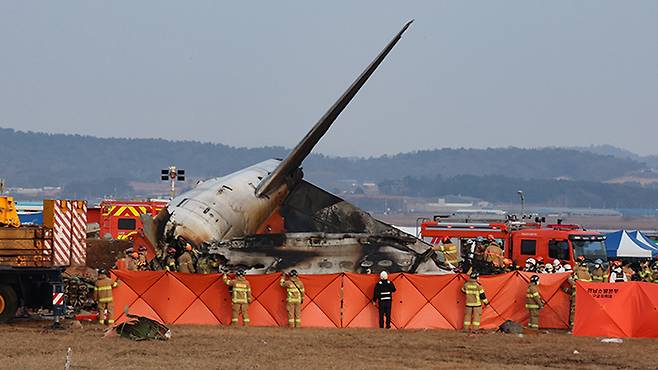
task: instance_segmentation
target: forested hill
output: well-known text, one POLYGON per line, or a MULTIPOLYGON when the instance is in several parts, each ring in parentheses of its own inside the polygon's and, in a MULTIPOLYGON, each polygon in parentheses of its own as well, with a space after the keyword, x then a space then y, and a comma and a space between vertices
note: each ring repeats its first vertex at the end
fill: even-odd
MULTIPOLYGON (((237 148, 221 144, 153 139, 98 138, 87 136, 37 133, 0 128, 0 178, 5 178, 10 186, 33 186, 64 185, 74 182, 101 182, 105 179, 119 179, 127 181, 158 181, 160 169, 173 164, 186 169, 190 178, 203 178, 222 175, 269 158, 283 158, 289 150, 281 147, 237 148)), ((594 181, 602 181, 646 168, 645 164, 633 159, 591 153, 586 151, 554 148, 533 149, 499 148, 495 149, 440 149, 369 158, 339 158, 313 154, 303 163, 306 178, 324 187, 338 179, 351 179, 359 181, 379 181, 402 178, 406 176, 431 178, 440 174, 443 178, 459 175, 502 175, 509 178, 532 179, 552 179, 557 178, 594 181)))

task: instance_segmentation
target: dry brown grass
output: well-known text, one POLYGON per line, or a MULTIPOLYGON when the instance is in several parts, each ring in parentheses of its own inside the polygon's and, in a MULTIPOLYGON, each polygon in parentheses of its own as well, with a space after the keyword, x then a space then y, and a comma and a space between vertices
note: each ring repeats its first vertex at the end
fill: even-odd
POLYGON ((644 369, 655 368, 658 340, 648 339, 627 340, 622 344, 600 344, 600 339, 573 337, 558 332, 520 337, 493 333, 470 336, 459 332, 438 330, 416 331, 409 330, 387 331, 372 329, 308 329, 292 330, 280 328, 236 328, 189 326, 174 326, 172 340, 165 342, 135 342, 116 337, 103 339, 103 329, 93 324, 84 324, 84 328, 58 331, 45 330, 46 323, 13 323, 1 328, 0 351, 0 369, 52 369, 63 368, 67 347, 73 350, 73 369, 213 369, 260 368, 264 369, 323 368, 331 369, 398 368, 477 368, 485 369, 518 368, 632 368, 644 369))

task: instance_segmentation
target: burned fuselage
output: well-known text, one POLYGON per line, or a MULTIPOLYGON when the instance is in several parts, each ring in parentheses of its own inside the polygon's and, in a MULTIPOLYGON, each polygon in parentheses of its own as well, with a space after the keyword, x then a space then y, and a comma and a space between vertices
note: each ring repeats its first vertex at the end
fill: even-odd
POLYGON ((286 158, 279 160, 271 159, 226 176, 208 180, 174 199, 155 219, 143 218, 144 233, 154 246, 192 244, 197 252, 215 255, 224 267, 243 267, 255 272, 270 272, 294 268, 305 273, 328 273, 346 271, 358 272, 397 271, 440 273, 441 257, 437 256, 429 245, 380 221, 341 199, 303 180, 301 164, 328 129, 393 48, 409 26, 409 21, 311 129, 286 158), (282 217, 285 233, 258 235, 265 222, 277 213, 282 217))

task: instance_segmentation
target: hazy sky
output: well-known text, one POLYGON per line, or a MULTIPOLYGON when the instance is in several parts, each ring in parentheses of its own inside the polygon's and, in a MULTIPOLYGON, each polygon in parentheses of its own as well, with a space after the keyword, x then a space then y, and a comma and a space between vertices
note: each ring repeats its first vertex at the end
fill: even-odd
POLYGON ((4 1, 0 1, 0 126, 26 130, 124 137, 157 137, 218 142, 237 146, 292 145, 296 143, 409 18, 417 20, 317 148, 319 152, 342 155, 371 155, 429 148, 614 144, 642 154, 658 154, 658 1, 380 1, 160 1, 4 1))

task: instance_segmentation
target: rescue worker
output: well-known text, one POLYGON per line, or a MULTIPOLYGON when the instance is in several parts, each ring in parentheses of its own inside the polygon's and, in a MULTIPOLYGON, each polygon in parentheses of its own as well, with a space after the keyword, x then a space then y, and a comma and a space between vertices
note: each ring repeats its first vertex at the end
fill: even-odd
POLYGON ((579 265, 575 272, 579 280, 586 282, 592 282, 592 278, 589 272, 586 262, 582 261, 579 265))
POLYGON ((394 283, 388 280, 388 275, 386 271, 382 271, 380 274, 380 280, 375 286, 373 296, 373 304, 378 304, 379 318, 379 327, 384 329, 384 323, 389 330, 391 326, 392 295, 396 290, 394 283))
POLYGON ((593 282, 602 282, 606 281, 607 275, 607 273, 602 264, 604 262, 600 259, 596 259, 594 265, 594 269, 592 270, 591 277, 593 282))
MULTIPOLYGON (((586 279, 583 281, 590 281, 589 274, 586 269, 581 272, 579 268, 579 271, 573 271, 572 273, 566 282, 567 286, 561 288, 564 292, 570 295, 570 307, 569 326, 570 330, 573 330, 574 319, 575 315, 576 307, 576 281, 581 280, 581 276, 586 279), (585 272, 588 275, 584 275, 585 272)), ((572 271, 570 264, 565 264, 564 267, 565 271, 572 271)))
POLYGON ((611 274, 610 273, 609 282, 612 283, 616 283, 629 281, 621 266, 617 266, 615 267, 614 267, 611 274))
POLYGON ((248 326, 250 322, 248 311, 249 305, 253 300, 249 281, 245 277, 245 272, 241 269, 236 272, 236 279, 230 279, 225 273, 223 276, 223 280, 226 285, 230 287, 232 307, 232 312, 231 325, 234 326, 238 325, 239 315, 242 314, 243 322, 243 326, 248 326))
POLYGON ((115 263, 114 268, 120 270, 128 270, 128 266, 130 259, 129 255, 128 250, 124 250, 121 257, 117 259, 115 263))
POLYGON ((525 308, 529 311, 529 315, 528 328, 535 329, 539 329, 539 313, 541 308, 543 308, 544 304, 538 288, 539 282, 539 275, 532 275, 527 291, 526 301, 525 308))
POLYGON ((177 262, 178 264, 178 271, 185 273, 195 273, 196 271, 194 265, 193 259, 191 254, 192 250, 192 246, 190 244, 186 244, 184 251, 178 258, 177 262))
POLYGON ((537 268, 536 261, 534 258, 528 258, 525 263, 525 267, 523 271, 526 272, 537 272, 537 268))
POLYGON ((176 258, 175 259, 176 249, 172 247, 170 247, 166 250, 167 254, 165 260, 165 270, 173 272, 177 271, 176 258))
POLYGON ((132 271, 136 271, 140 270, 139 261, 139 256, 138 252, 135 252, 133 251, 130 256, 131 256, 128 266, 128 269, 132 271))
POLYGON ((656 263, 654 263, 652 267, 652 271, 653 283, 658 283, 658 264, 656 263))
POLYGON ((647 282, 652 282, 653 280, 653 276, 651 268, 649 266, 649 261, 647 260, 648 261, 643 261, 640 265, 640 269, 639 273, 640 281, 647 282))
POLYGON ((565 270, 561 263, 562 262, 558 259, 554 259, 553 264, 553 268, 555 273, 561 273, 565 272, 565 270))
POLYGON ((501 247, 497 243, 493 235, 488 235, 487 239, 488 241, 488 245, 484 252, 484 260, 489 263, 491 263, 494 267, 498 268, 502 268, 504 266, 503 259, 504 259, 503 255, 503 251, 501 247))
POLYGON ((202 274, 210 274, 211 272, 209 264, 208 257, 206 256, 202 256, 197 260, 196 267, 196 272, 202 274))
POLYGON ((144 246, 140 246, 138 249, 138 265, 139 269, 143 271, 145 270, 149 270, 148 263, 147 252, 147 248, 144 246))
POLYGON ((97 303, 99 318, 99 324, 103 325, 106 324, 110 325, 114 323, 114 309, 112 289, 118 287, 118 281, 112 281, 106 270, 99 270, 94 292, 94 298, 97 303))
POLYGON ((286 288, 286 307, 288 314, 288 323, 290 328, 301 327, 301 308, 304 298, 304 286, 298 277, 297 271, 293 269, 289 274, 284 274, 281 276, 280 283, 281 287, 286 288), (289 276, 289 280, 285 278, 289 276))
POLYGON ((445 262, 451 270, 457 267, 459 262, 459 259, 456 245, 454 245, 449 237, 446 237, 441 240, 441 244, 433 246, 432 249, 435 251, 441 252, 443 254, 445 262))
POLYGON ((515 270, 512 260, 508 259, 509 258, 504 258, 503 262, 504 264, 504 271, 506 272, 510 272, 515 270))
POLYGON ((461 290, 465 295, 465 302, 464 317, 463 330, 474 332, 479 330, 481 314, 482 314, 482 305, 488 305, 489 302, 482 287, 477 280, 479 276, 479 272, 472 272, 469 277, 469 280, 462 286, 461 290))

